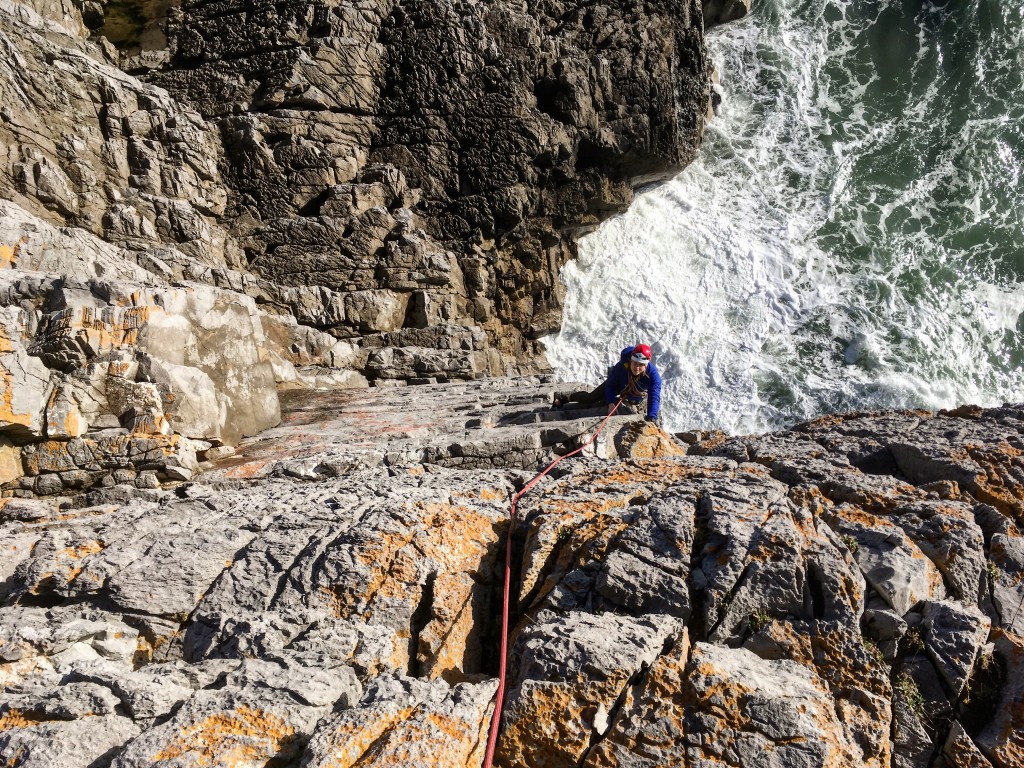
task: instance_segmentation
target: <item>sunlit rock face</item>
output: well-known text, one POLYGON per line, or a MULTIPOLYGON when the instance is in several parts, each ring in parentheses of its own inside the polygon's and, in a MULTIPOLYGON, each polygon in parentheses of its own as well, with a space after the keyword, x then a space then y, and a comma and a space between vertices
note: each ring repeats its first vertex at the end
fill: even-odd
MULTIPOLYGON (((560 322, 556 275, 579 234, 628 205, 635 184, 670 174, 693 158, 707 111, 708 80, 699 7, 673 0, 634 4, 355 2, 253 3, 0 1, 0 146, 0 688, 0 756, 14 767, 480 765, 495 704, 505 548, 510 545, 509 670, 495 764, 506 766, 856 766, 1016 768, 1022 764, 1024 413, 1020 407, 835 416, 764 437, 677 436, 617 415, 593 439, 606 410, 551 410, 557 386, 549 377, 479 378, 487 374, 544 367, 535 340, 560 322), (524 498, 510 523, 510 499, 539 469, 579 448, 524 498)), ((707 23, 742 13, 742 2, 703 7, 707 23)))
POLYGON ((546 376, 398 388, 285 393, 280 424, 204 465, 191 482, 124 482, 49 499, 5 499, 0 514, 0 654, 0 748, 23 766, 153 765, 481 765, 497 684, 505 546, 511 544, 509 667, 495 765, 613 766, 848 766, 1019 765, 1022 658, 1021 452, 1024 447, 1024 408, 970 409, 956 415, 907 412, 834 417, 766 436, 686 443, 634 418, 614 416, 600 429, 604 410, 551 410, 550 401, 561 386, 546 376), (578 448, 520 501, 516 521, 509 523, 510 498, 542 467, 578 448))
MULTIPOLYGON (((104 441, 113 429, 128 440, 158 438, 173 460, 170 476, 191 473, 193 460, 277 423, 279 389, 463 380, 548 367, 538 339, 560 324, 562 296, 557 271, 574 253, 577 236, 629 205, 635 185, 673 175, 693 158, 701 139, 710 91, 699 6, 687 0, 571 6, 556 3, 290 2, 277 4, 165 2, 5 2, 0 3, 0 31, 8 53, 0 67, 4 109, 0 129, 0 308, 4 309, 0 365, 0 434, 12 448, 43 442, 104 441)), ((23 483, 21 490, 40 494, 90 487, 115 469, 168 473, 163 465, 134 461, 151 449, 123 450, 105 444, 98 450, 128 462, 117 466, 106 458, 60 471, 94 473, 23 483)), ((6 482, 28 474, 9 456, 6 482)))

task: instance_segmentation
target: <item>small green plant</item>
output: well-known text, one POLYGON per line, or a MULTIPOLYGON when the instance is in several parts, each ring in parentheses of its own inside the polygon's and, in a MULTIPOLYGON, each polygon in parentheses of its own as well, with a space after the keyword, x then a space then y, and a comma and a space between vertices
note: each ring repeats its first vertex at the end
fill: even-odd
POLYGON ((992 720, 998 708, 1001 697, 1001 691, 1005 677, 1005 671, 994 655, 983 653, 978 656, 974 666, 973 672, 964 689, 961 700, 961 720, 965 727, 981 728, 992 720))
POLYGON ((564 526, 559 529, 556 536, 558 542, 563 542, 567 540, 572 536, 573 530, 571 526, 564 526))
POLYGON ((896 678, 894 682, 894 689, 900 696, 902 700, 919 718, 923 718, 925 714, 925 701, 915 680, 907 672, 901 672, 896 678))
POLYGON ((748 617, 747 622, 748 629, 752 634, 758 632, 767 626, 771 621, 771 615, 763 608, 758 610, 748 617))
POLYGON ((864 647, 868 653, 880 666, 885 667, 886 665, 886 661, 883 652, 875 640, 869 637, 863 637, 863 643, 864 647))
POLYGON ((1002 573, 998 567, 993 561, 990 560, 986 562, 986 572, 990 586, 994 585, 1000 581, 1002 573))
POLYGON ((855 555, 859 549, 859 544, 855 538, 848 534, 844 534, 839 537, 851 554, 855 555))
POLYGON ((909 626, 901 640, 901 645, 904 652, 916 654, 925 649, 924 633, 921 626, 909 626))

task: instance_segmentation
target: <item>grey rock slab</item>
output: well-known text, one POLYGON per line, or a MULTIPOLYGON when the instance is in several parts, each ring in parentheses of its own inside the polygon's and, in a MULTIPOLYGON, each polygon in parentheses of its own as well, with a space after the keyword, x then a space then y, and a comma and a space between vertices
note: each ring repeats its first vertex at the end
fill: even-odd
POLYGON ((815 519, 816 508, 783 497, 773 481, 753 474, 744 484, 721 485, 704 494, 698 514, 698 526, 703 526, 705 544, 693 576, 693 587, 699 591, 708 637, 720 641, 737 640, 750 629, 751 622, 770 616, 788 616, 850 621, 861 613, 863 602, 863 582, 841 553, 840 544, 831 528, 815 519))
POLYGON ((846 741, 828 690, 812 669, 788 660, 764 660, 745 650, 698 643, 693 646, 686 684, 689 700, 694 703, 686 722, 683 738, 687 746, 687 765, 697 768, 708 768, 725 763, 784 768, 857 764, 858 751, 846 741))
POLYGON ((871 514, 851 505, 841 504, 825 512, 824 518, 832 529, 842 536, 847 536, 857 543, 855 559, 869 585, 876 590, 899 615, 904 615, 922 600, 945 599, 946 593, 942 575, 933 563, 907 535, 902 528, 887 519, 871 514))
POLYGON ((655 768, 659 766, 683 766, 686 759, 686 744, 679 736, 683 732, 686 707, 684 692, 686 687, 686 667, 689 660, 689 640, 685 627, 674 639, 670 649, 658 657, 642 677, 628 691, 610 727, 596 729, 604 735, 587 753, 583 762, 584 768, 597 768, 608 765, 626 765, 638 768, 655 768))
POLYGON ((0 307, 0 333, 5 341, 0 352, 0 392, 3 396, 3 406, 0 410, 0 430, 24 437, 42 437, 44 430, 45 409, 51 389, 50 372, 38 357, 29 355, 28 349, 32 340, 24 336, 26 321, 25 312, 20 307, 0 307))
POLYGON ((692 495, 664 493, 656 497, 636 513, 625 530, 617 537, 614 550, 603 560, 596 584, 597 591, 611 602, 633 611, 671 614, 687 621, 691 608, 690 592, 687 582, 690 554, 694 533, 695 500, 692 495))
POLYGON ((350 708, 324 718, 317 726, 303 757, 304 768, 326 768, 340 764, 381 767, 399 764, 413 768, 431 768, 438 765, 474 766, 482 763, 497 682, 462 683, 452 686, 440 680, 426 681, 396 676, 386 676, 371 680, 362 699, 350 708))
POLYGON ((160 505, 149 503, 81 510, 73 519, 49 527, 30 559, 20 565, 15 577, 24 589, 35 594, 54 593, 65 595, 102 595, 124 610, 162 616, 188 615, 205 592, 255 534, 243 527, 248 522, 245 518, 214 515, 207 507, 189 502, 160 505))
POLYGON ((888 511, 887 518, 903 529, 910 539, 928 556, 943 575, 951 596, 969 605, 979 601, 984 586, 985 552, 983 533, 975 518, 973 506, 964 502, 924 500, 896 506, 888 511))
POLYGON ((295 760, 300 756, 304 742, 327 709, 302 705, 285 691, 260 688, 252 690, 221 689, 199 691, 185 701, 169 720, 147 730, 130 742, 116 756, 111 764, 112 768, 140 768, 157 763, 170 766, 193 766, 228 765, 241 759, 252 765, 263 765, 269 762, 295 760))
POLYGON ((22 768, 90 768, 99 760, 103 760, 139 733, 139 727, 128 718, 116 715, 108 715, 69 720, 29 721, 21 725, 12 724, 0 730, 0 752, 11 766, 22 768))
POLYGON ((889 667, 862 635, 859 627, 846 621, 793 620, 775 619, 761 627, 744 642, 743 647, 766 661, 786 660, 796 662, 813 671, 819 680, 827 686, 840 727, 839 737, 849 744, 856 765, 886 767, 891 750, 892 692, 889 667))
POLYGON ((17 606, 0 607, 0 661, 12 661, 41 656, 52 657, 55 661, 60 655, 76 649, 86 652, 93 658, 104 658, 129 666, 138 648, 139 631, 124 623, 120 616, 88 607, 60 607, 51 609, 17 606))
POLYGON ((1024 751, 1024 642, 1020 637, 1000 630, 992 632, 996 655, 1006 671, 998 697, 999 702, 991 719, 975 739, 976 744, 984 753, 994 768, 1009 768, 1019 765, 1024 751))
POLYGON ((991 537, 988 554, 991 573, 989 581, 995 616, 1001 626, 1007 630, 1019 634, 1024 633, 1024 539, 1014 525, 1004 533, 997 533, 991 537))
POLYGON ((894 697, 892 704, 893 717, 892 728, 892 768, 931 768, 935 747, 920 717, 908 704, 898 697, 894 697))
POLYGON ((0 719, 18 716, 30 721, 67 720, 113 715, 120 701, 108 688, 88 682, 72 682, 45 693, 31 693, 7 695, 0 705, 0 719))
POLYGON ((979 609, 948 602, 927 602, 924 608, 925 645, 933 662, 949 688, 952 698, 958 698, 971 676, 975 661, 981 648, 988 639, 991 622, 979 609))
MULTIPOLYGON (((169 714, 184 701, 189 698, 200 685, 196 685, 200 667, 188 675, 185 670, 168 665, 148 665, 138 670, 127 670, 121 666, 102 660, 77 664, 68 674, 68 678, 103 686, 113 694, 131 719, 141 724, 169 714)), ((207 684, 214 682, 215 676, 203 681, 207 684)))
POLYGON ((61 227, 8 199, 2 199, 0 203, 0 242, 12 250, 10 267, 28 272, 47 273, 82 280, 99 278, 114 279, 144 284, 161 282, 157 277, 137 265, 126 250, 85 229, 61 227))
POLYGON ((992 768, 992 764, 977 746, 958 721, 954 721, 942 749, 942 755, 948 766, 959 768, 992 768))
POLYGON ((670 616, 654 614, 639 618, 607 613, 596 615, 575 612, 564 615, 543 611, 534 623, 529 623, 521 629, 512 649, 513 660, 505 706, 504 729, 499 754, 504 764, 577 764, 583 758, 595 737, 608 729, 612 715, 631 680, 652 664, 681 627, 679 620, 670 616))
POLYGON ((141 540, 143 554, 111 576, 107 584, 110 598, 123 609, 165 616, 180 616, 190 614, 206 591, 231 563, 234 557, 254 536, 251 532, 237 530, 232 521, 225 521, 221 526, 205 526, 192 529, 173 524, 141 540))
POLYGON ((269 654, 263 659, 247 659, 224 680, 228 686, 240 689, 271 688, 288 692, 302 703, 313 707, 334 706, 341 708, 351 707, 361 697, 362 689, 351 667, 340 665, 327 653, 283 651, 276 654, 269 654))

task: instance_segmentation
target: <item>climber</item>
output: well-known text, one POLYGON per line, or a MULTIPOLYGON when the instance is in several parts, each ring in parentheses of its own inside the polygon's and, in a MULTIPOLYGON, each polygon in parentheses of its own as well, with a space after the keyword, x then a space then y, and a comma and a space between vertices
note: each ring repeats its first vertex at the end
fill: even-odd
POLYGON ((638 344, 621 350, 619 363, 610 367, 606 380, 594 390, 575 392, 565 397, 556 396, 553 408, 560 408, 570 403, 589 405, 606 402, 609 414, 621 396, 623 402, 617 413, 625 414, 646 412, 646 421, 657 422, 659 418, 662 383, 661 376, 651 360, 652 355, 651 348, 645 344, 638 344))

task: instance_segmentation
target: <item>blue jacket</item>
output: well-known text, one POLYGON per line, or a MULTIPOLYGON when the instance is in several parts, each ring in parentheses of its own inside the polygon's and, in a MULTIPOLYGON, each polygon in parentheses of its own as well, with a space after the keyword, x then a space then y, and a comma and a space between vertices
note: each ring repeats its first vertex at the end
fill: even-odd
MULTIPOLYGON (((605 383, 605 399, 608 404, 616 402, 622 392, 626 389, 632 374, 629 369, 629 361, 634 347, 630 346, 624 349, 621 354, 619 363, 611 367, 605 383)), ((635 379, 637 387, 647 393, 647 415, 653 419, 657 419, 660 409, 660 404, 662 385, 662 379, 654 364, 650 362, 643 373, 635 379)), ((626 402, 640 402, 640 400, 627 398, 626 402)))

